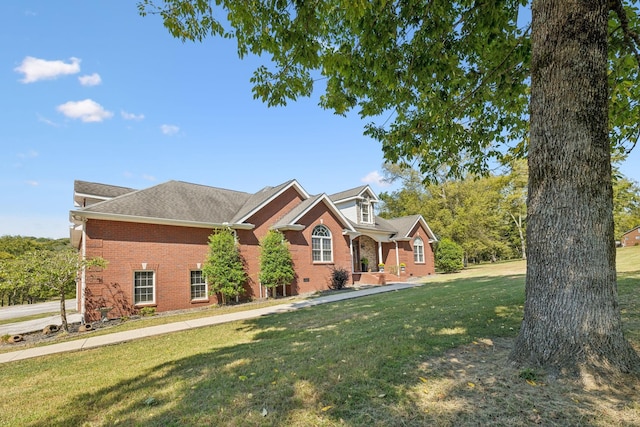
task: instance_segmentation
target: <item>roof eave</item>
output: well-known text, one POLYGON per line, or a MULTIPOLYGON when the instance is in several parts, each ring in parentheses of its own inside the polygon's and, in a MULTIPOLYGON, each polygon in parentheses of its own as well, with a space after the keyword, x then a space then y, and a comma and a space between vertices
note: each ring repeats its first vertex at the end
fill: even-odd
POLYGON ((299 224, 285 224, 283 225, 275 226, 271 227, 271 229, 279 231, 300 231, 305 230, 306 226, 299 224))
POLYGON ((219 228, 228 228, 244 230, 250 230, 256 227, 254 224, 244 223, 230 223, 226 222, 220 223, 214 223, 195 221, 172 219, 152 217, 146 217, 108 213, 81 211, 70 211, 70 217, 73 222, 85 219, 108 220, 113 221, 163 225, 212 229, 219 228))

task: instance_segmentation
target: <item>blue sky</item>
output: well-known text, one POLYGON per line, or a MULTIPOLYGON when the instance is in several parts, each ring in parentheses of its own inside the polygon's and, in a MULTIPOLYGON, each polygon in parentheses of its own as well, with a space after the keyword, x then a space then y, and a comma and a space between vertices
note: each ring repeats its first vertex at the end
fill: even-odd
MULTIPOLYGON (((346 118, 318 108, 317 98, 300 100, 279 108, 270 108, 252 97, 249 79, 259 62, 255 57, 239 61, 233 40, 212 39, 200 44, 183 43, 170 36, 157 17, 140 18, 134 1, 54 1, 4 2, 0 22, 0 102, 4 117, 2 124, 0 179, 0 235, 30 235, 40 237, 68 237, 68 211, 73 208, 73 181, 77 179, 143 189, 172 179, 250 192, 294 178, 311 194, 336 192, 367 183, 377 192, 391 189, 379 181, 383 159, 379 143, 362 135, 365 123, 355 113, 346 118)), ((640 150, 636 150, 622 166, 622 173, 640 182, 640 150)))

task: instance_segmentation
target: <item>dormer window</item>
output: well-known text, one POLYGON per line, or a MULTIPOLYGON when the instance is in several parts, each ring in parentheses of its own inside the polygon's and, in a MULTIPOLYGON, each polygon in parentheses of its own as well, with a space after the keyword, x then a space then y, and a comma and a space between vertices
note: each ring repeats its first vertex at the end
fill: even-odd
POLYGON ((373 207, 369 197, 366 196, 361 200, 360 205, 361 219, 361 223, 367 223, 371 225, 373 217, 373 207))

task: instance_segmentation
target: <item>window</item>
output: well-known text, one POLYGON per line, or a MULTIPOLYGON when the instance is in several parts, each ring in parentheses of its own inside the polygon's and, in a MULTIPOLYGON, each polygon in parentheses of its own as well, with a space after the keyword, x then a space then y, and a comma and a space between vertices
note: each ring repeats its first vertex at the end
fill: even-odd
POLYGON ((154 279, 154 271, 136 271, 134 274, 134 304, 152 304, 155 302, 154 295, 155 280, 154 279))
POLYGON ((364 223, 372 223, 372 216, 373 216, 371 211, 372 205, 369 198, 367 197, 362 200, 360 204, 361 210, 361 222, 364 223))
POLYGON ((419 236, 414 239, 414 262, 417 263, 423 263, 425 262, 424 257, 424 245, 422 240, 419 236))
POLYGON ((207 286, 205 278, 201 270, 192 270, 190 273, 191 297, 192 300, 207 299, 207 286))
POLYGON ((332 245, 331 234, 328 228, 322 224, 314 228, 312 234, 312 256, 313 262, 332 262, 332 245))

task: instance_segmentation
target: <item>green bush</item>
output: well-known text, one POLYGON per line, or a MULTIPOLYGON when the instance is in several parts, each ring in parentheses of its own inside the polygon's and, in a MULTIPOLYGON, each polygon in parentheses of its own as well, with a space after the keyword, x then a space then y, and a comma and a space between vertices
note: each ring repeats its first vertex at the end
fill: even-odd
POLYGON ((331 283, 330 288, 335 290, 339 290, 344 288, 349 280, 350 274, 348 270, 342 267, 337 267, 333 266, 331 270, 331 283))
POLYGON ((156 311, 156 308, 154 307, 144 307, 140 309, 140 315, 144 317, 151 316, 155 315, 156 311))
POLYGON ((435 256, 435 268, 444 273, 453 273, 462 270, 463 266, 463 259, 464 253, 462 247, 453 241, 445 238, 438 244, 437 250, 435 256))
POLYGON ((282 233, 271 229, 260 241, 260 268, 259 279, 261 284, 266 287, 271 289, 272 296, 275 295, 275 288, 278 286, 285 286, 291 283, 295 277, 295 272, 292 257, 290 253, 289 244, 282 233))
POLYGON ((231 229, 216 229, 209 237, 209 252, 202 270, 206 277, 210 287, 210 294, 214 295, 219 294, 223 304, 227 304, 231 299, 236 298, 245 292, 244 285, 248 279, 244 269, 244 263, 240 253, 239 248, 234 235, 231 229))

